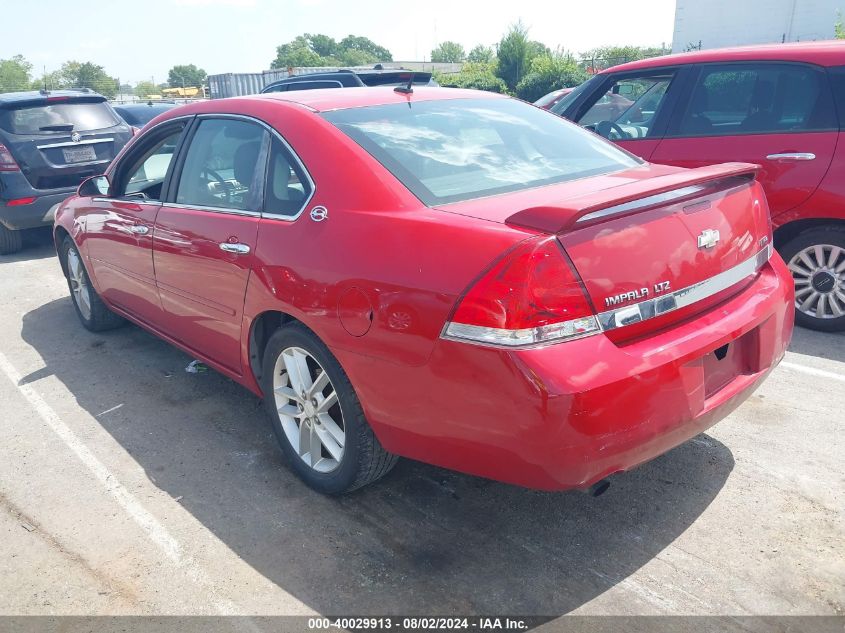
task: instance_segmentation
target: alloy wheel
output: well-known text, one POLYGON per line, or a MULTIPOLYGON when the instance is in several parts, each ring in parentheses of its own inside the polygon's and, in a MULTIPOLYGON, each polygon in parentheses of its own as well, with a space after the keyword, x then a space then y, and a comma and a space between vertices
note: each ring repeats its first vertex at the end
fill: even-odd
POLYGON ((796 294, 796 309, 811 317, 822 319, 833 319, 845 316, 845 249, 832 244, 815 244, 800 251, 791 258, 788 265, 794 279, 796 294))
POLYGON ((92 312, 90 288, 88 284, 83 265, 77 252, 74 248, 70 248, 67 252, 67 261, 70 285, 74 302, 85 320, 90 320, 92 312))
POLYGON ((288 347, 281 352, 276 361, 273 376, 273 387, 275 402, 283 430, 291 446, 305 463, 317 472, 328 473, 338 468, 343 457, 346 438, 344 420, 337 394, 327 373, 317 360, 304 349, 297 347, 288 347))

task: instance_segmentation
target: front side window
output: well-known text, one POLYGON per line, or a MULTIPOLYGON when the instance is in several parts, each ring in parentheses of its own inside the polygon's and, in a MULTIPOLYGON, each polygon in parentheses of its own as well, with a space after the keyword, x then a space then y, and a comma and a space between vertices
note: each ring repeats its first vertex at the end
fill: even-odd
POLYGON ((173 160, 175 149, 183 130, 176 130, 169 134, 148 151, 133 167, 129 174, 124 195, 143 193, 145 198, 152 200, 161 200, 161 190, 168 168, 173 160))
POLYGON ((203 119, 199 124, 190 142, 180 176, 175 201, 180 204, 257 211, 262 197, 264 164, 259 162, 267 133, 259 124, 235 119, 203 119))
POLYGON ((578 123, 612 140, 624 140, 646 138, 653 134, 653 124, 666 95, 673 76, 672 72, 661 75, 650 75, 646 77, 628 77, 615 81, 605 93, 579 118, 578 123))
POLYGON ((717 66, 705 66, 691 92, 690 99, 676 133, 682 136, 738 135, 831 129, 835 126, 834 113, 824 74, 820 71, 805 66, 769 64, 734 64, 717 66))
POLYGON ((128 154, 117 169, 115 183, 114 197, 135 197, 147 200, 161 200, 164 182, 185 125, 180 122, 158 131, 128 154))
POLYGON ((348 109, 325 113, 325 117, 369 152, 421 200, 430 206, 530 188, 626 169, 640 164, 637 160, 619 149, 555 115, 518 100, 496 99, 462 99, 415 102, 348 109))

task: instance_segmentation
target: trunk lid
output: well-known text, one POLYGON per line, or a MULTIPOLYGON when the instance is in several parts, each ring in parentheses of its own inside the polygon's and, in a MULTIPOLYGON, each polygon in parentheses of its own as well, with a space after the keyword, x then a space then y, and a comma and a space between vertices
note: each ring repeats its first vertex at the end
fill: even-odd
MULTIPOLYGON (((741 289, 759 267, 758 255, 763 251, 767 260, 771 226, 764 194, 755 178, 758 167, 746 164, 727 164, 692 170, 648 169, 652 177, 626 174, 580 181, 581 192, 563 199, 554 200, 556 187, 548 188, 541 200, 534 192, 531 206, 503 218, 503 214, 485 217, 534 231, 556 234, 582 281, 602 325, 612 338, 629 338, 651 331, 704 310, 741 289), (615 178, 616 186, 600 186, 615 178)), ((480 201, 450 205, 450 211, 472 215, 480 201)))

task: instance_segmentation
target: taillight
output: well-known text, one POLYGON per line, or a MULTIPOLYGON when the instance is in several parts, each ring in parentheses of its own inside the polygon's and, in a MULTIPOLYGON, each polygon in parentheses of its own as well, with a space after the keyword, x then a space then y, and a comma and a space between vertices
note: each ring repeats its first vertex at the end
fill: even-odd
POLYGON ((0 144, 0 171, 18 171, 19 167, 8 149, 4 145, 0 144))
POLYGON ((598 333, 600 327, 576 275, 571 268, 555 238, 545 236, 527 240, 508 252, 474 283, 460 300, 444 331, 444 337, 510 347, 518 347, 565 340, 598 333))
POLYGON ((28 205, 34 203, 37 199, 37 197, 32 196, 28 197, 8 200, 6 203, 7 206, 19 206, 28 205))

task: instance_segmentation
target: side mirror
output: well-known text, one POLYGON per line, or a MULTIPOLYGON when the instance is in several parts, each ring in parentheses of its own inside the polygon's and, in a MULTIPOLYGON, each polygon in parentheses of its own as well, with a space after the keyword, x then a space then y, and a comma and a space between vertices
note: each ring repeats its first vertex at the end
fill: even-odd
POLYGON ((107 177, 103 175, 93 176, 88 178, 81 183, 77 191, 77 195, 84 197, 88 197, 107 196, 109 191, 110 184, 107 177))

